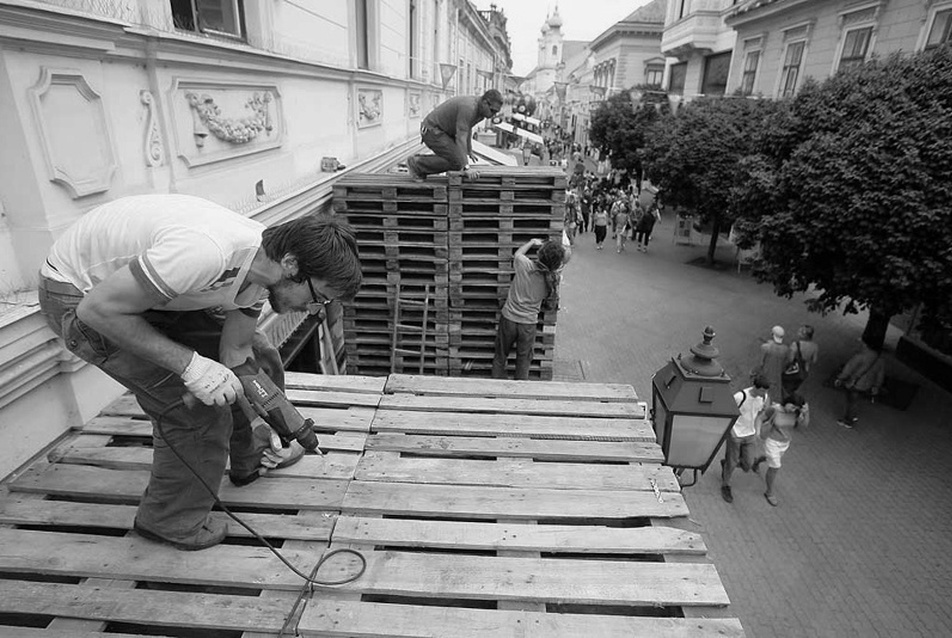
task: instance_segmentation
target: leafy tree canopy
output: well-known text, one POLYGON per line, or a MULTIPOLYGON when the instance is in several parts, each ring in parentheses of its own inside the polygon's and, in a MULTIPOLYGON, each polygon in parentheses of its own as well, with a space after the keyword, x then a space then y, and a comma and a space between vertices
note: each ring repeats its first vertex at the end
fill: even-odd
MULTIPOLYGON (((893 56, 835 75, 821 84, 808 83, 792 102, 788 136, 772 147, 769 159, 758 166, 760 183, 748 184, 746 196, 766 209, 759 220, 763 261, 754 272, 761 280, 771 282, 779 294, 788 296, 813 286, 819 294, 809 302, 811 309, 826 312, 844 304, 845 313, 868 307, 878 322, 872 334, 866 334, 882 342, 888 317, 922 303, 934 311, 947 311, 952 294, 952 47, 943 47, 910 57, 893 56)), ((747 218, 759 216, 748 208, 747 218)))
POLYGON ((613 95, 600 105, 591 120, 589 134, 592 144, 611 158, 613 168, 627 172, 632 176, 640 179, 641 169, 641 160, 638 150, 644 145, 646 130, 660 117, 658 110, 646 100, 633 104, 629 92, 624 92, 613 95))

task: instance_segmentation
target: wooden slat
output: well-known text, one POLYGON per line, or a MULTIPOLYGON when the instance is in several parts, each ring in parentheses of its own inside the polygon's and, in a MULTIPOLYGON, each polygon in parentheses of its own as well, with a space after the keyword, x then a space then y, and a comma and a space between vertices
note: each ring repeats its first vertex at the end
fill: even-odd
POLYGON ((317 599, 312 601, 302 617, 299 629, 301 636, 360 636, 368 638, 419 638, 423 636, 452 636, 456 638, 483 638, 487 636, 518 636, 522 638, 577 638, 584 635, 594 638, 743 638, 744 632, 738 619, 688 620, 680 618, 646 618, 589 614, 558 614, 449 607, 342 601, 317 599))
POLYGON ((549 558, 517 558, 397 552, 365 552, 367 571, 359 580, 339 587, 340 591, 358 591, 365 594, 373 594, 492 600, 511 600, 615 606, 672 605, 727 605, 729 600, 713 565, 549 558))
MULTIPOLYGON (((96 497, 104 501, 138 502, 148 482, 149 472, 142 470, 112 470, 87 466, 56 464, 43 469, 31 467, 8 486, 13 492, 44 493, 66 496, 96 497)), ((260 480, 241 488, 233 487, 225 477, 219 491, 220 498, 227 505, 259 506, 273 508, 335 510, 339 509, 347 483, 343 481, 324 479, 302 479, 260 480)))
POLYGON ((632 386, 623 384, 602 384, 546 381, 516 381, 489 379, 454 377, 439 377, 422 375, 390 374, 384 391, 388 394, 403 393, 427 395, 537 399, 550 400, 585 400, 631 402, 637 401, 637 397, 632 386))
POLYGON ((143 638, 143 634, 114 633, 112 632, 106 634, 96 631, 78 631, 70 629, 37 628, 5 626, 3 629, 3 638, 143 638))
MULTIPOLYGON (((115 447, 94 449, 72 446, 60 448, 50 454, 50 460, 60 463, 86 465, 119 470, 149 470, 152 462, 152 449, 139 447, 115 447)), ((295 464, 287 468, 267 471, 267 478, 323 478, 345 480, 353 477, 359 458, 359 454, 330 452, 324 455, 308 453, 295 464)))
POLYGON ((437 484, 474 485, 508 487, 530 487, 542 485, 555 489, 628 490, 651 491, 653 487, 650 481, 654 481, 662 492, 680 492, 680 486, 671 468, 655 465, 614 465, 571 463, 535 462, 525 459, 503 459, 492 461, 482 460, 402 457, 392 452, 367 452, 360 460, 355 476, 358 480, 437 484))
MULTIPOLYGON (((341 410, 314 408, 301 408, 302 415, 315 420, 315 429, 318 433, 321 450, 328 450, 357 452, 362 451, 366 437, 364 433, 369 431, 374 411, 365 409, 341 410), (325 433, 329 430, 340 430, 345 432, 338 434, 325 433), (316 420, 315 412, 321 412, 316 420), (343 417, 335 422, 335 417, 343 417)), ((153 427, 150 421, 130 417, 102 416, 93 419, 78 429, 85 435, 98 434, 102 435, 143 437, 151 439, 153 427)))
MULTIPOLYGON (((11 525, 40 525, 70 527, 89 527, 131 530, 137 507, 130 505, 83 503, 9 497, 0 500, 0 523, 11 525)), ((261 535, 270 538, 313 540, 328 540, 337 515, 329 512, 307 511, 294 515, 247 513, 240 514, 241 518, 261 535)), ((222 512, 211 512, 211 518, 229 522, 229 537, 253 537, 245 528, 233 522, 222 512)))
POLYGON ((587 418, 583 417, 481 414, 458 412, 440 412, 389 410, 380 410, 375 415, 372 426, 373 432, 401 432, 419 434, 548 438, 572 440, 596 440, 654 442, 656 438, 649 422, 638 419, 587 418))
POLYGON ((488 519, 509 518, 522 520, 546 518, 578 519, 688 516, 688 509, 681 494, 665 494, 662 501, 658 500, 653 492, 628 491, 572 490, 503 488, 402 483, 386 483, 354 481, 349 486, 342 505, 344 512, 352 514, 401 514, 439 517, 444 516, 488 519))
MULTIPOLYGON (((338 408, 320 408, 301 405, 296 406, 304 418, 313 418, 316 431, 346 431, 367 432, 374 414, 373 405, 351 407, 352 403, 337 401, 338 408)), ((88 426, 84 426, 83 430, 89 427, 89 432, 101 431, 116 434, 126 434, 126 432, 112 432, 97 425, 102 418, 106 428, 119 427, 120 421, 115 420, 115 417, 129 417, 142 420, 145 425, 137 426, 142 429, 149 426, 144 413, 131 395, 124 395, 105 408, 97 419, 93 419, 88 426)), ((151 433, 151 429, 146 430, 136 429, 135 432, 151 433)), ((333 395, 339 399, 345 393, 337 393, 333 395)), ((294 391, 307 394, 307 391, 294 391)), ((129 427, 135 427, 134 423, 129 427)))
MULTIPOLYGON (((121 589, 93 588, 73 585, 21 581, 0 580, 0 612, 64 616, 105 621, 141 624, 151 629, 159 626, 241 630, 279 631, 292 602, 290 591, 281 598, 273 599, 235 595, 214 595, 189 592, 176 592, 147 589, 121 589)), ((10 628, 4 627, 0 632, 5 637, 17 634, 7 633, 10 628)), ((97 634, 92 635, 111 637, 117 634, 97 634)), ((70 636, 83 635, 74 631, 70 636)))
POLYGON ((419 396, 406 394, 382 396, 379 405, 380 410, 403 410, 457 412, 470 413, 475 412, 499 414, 518 414, 589 417, 642 419, 645 415, 641 406, 636 403, 552 400, 517 399, 439 396, 419 396))
POLYGON ((383 393, 387 381, 387 377, 373 377, 354 375, 328 375, 285 371, 285 386, 289 389, 318 390, 330 390, 342 392, 354 392, 378 395, 383 393))
POLYGON ((508 437, 503 438, 434 436, 383 433, 370 436, 366 442, 366 449, 448 457, 480 455, 489 456, 533 458, 540 460, 596 460, 646 462, 660 463, 664 460, 661 448, 655 443, 633 442, 570 441, 527 439, 508 437))
MULTIPOLYGON (((0 570, 19 573, 68 575, 74 576, 159 581, 203 585, 218 585, 256 588, 298 589, 302 581, 265 548, 220 545, 198 552, 185 552, 132 535, 121 538, 82 534, 0 528, 0 570)), ((309 573, 321 555, 283 551, 285 557, 305 573, 309 573)))
POLYGON ((288 389, 286 393, 287 398, 296 405, 309 406, 371 407, 376 407, 381 399, 380 395, 338 391, 319 391, 299 389, 288 389))
POLYGON ((333 532, 334 541, 375 545, 477 550, 505 550, 549 552, 623 554, 705 554, 706 548, 700 535, 675 528, 655 527, 620 528, 597 526, 559 525, 530 525, 514 523, 488 523, 370 518, 339 516, 333 532))

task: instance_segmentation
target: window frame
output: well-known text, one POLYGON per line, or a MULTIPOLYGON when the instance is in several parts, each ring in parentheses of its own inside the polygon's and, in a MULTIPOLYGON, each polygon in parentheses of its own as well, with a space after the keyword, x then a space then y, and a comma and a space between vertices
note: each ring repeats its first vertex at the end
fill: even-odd
POLYGON ((185 32, 201 34, 235 41, 246 42, 248 38, 245 15, 244 0, 216 0, 219 5, 231 5, 231 9, 234 16, 234 25, 236 32, 225 31, 208 27, 202 24, 201 14, 197 5, 197 0, 188 0, 191 21, 193 29, 175 24, 176 11, 173 5, 173 0, 169 0, 168 5, 172 14, 174 30, 185 32))
POLYGON ((743 65, 741 69, 741 82, 739 87, 742 95, 747 96, 753 95, 758 73, 760 69, 760 65, 763 58, 763 51, 760 47, 745 52, 743 65), (751 71, 748 67, 751 56, 756 56, 756 63, 751 71), (747 86, 748 82, 748 78, 750 79, 749 86, 747 86))
POLYGON ((875 24, 865 23, 844 30, 839 46, 839 50, 834 72, 838 72, 853 66, 860 66, 869 60, 873 47, 875 36, 875 24), (861 58, 855 56, 847 57, 845 56, 850 35, 864 31, 868 31, 865 49, 861 58), (848 67, 843 67, 844 61, 846 61, 852 66, 848 67))
POLYGON ((927 27, 924 31, 922 45, 919 50, 927 50, 939 47, 952 42, 952 4, 945 4, 934 7, 930 10, 930 14, 926 23, 927 27), (935 29, 938 18, 944 14, 947 18, 944 29, 945 30, 944 39, 935 44, 929 45, 930 37, 935 29))
POLYGON ((806 55, 807 42, 806 38, 799 38, 786 43, 783 50, 783 55, 781 63, 781 71, 779 75, 779 83, 777 93, 777 97, 781 99, 794 96, 801 80, 801 73, 806 55), (791 47, 800 46, 799 60, 795 67, 788 64, 788 58, 791 47), (793 80, 793 86, 788 88, 790 83, 788 73, 795 68, 796 74, 793 80))

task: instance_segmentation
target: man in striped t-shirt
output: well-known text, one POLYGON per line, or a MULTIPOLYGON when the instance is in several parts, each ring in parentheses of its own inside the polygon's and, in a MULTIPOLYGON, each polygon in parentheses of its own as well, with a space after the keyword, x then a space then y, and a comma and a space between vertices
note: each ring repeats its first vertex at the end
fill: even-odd
POLYGON ((274 466, 282 460, 280 453, 263 451, 247 420, 234 402, 242 387, 231 369, 254 357, 283 388, 281 357, 255 326, 266 296, 275 312, 319 311, 328 300, 353 298, 361 284, 361 272, 353 230, 333 218, 307 216, 270 228, 211 202, 186 195, 146 195, 123 198, 103 205, 83 216, 56 241, 39 275, 40 307, 49 324, 74 354, 95 365, 129 389, 154 424, 161 417, 163 430, 155 435, 151 478, 138 507, 135 527, 142 535, 184 549, 204 549, 220 542, 228 532, 225 524, 208 518, 215 500, 174 452, 179 453, 208 485, 219 486, 230 454, 230 479, 237 484, 246 484, 259 475, 259 464, 274 466), (198 399, 193 406, 177 403, 187 393, 198 399))

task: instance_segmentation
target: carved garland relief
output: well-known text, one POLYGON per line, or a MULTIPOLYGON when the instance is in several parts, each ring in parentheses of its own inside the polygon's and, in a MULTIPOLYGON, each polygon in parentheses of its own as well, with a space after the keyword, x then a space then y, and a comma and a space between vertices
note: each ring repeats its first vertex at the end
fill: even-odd
POLYGON ((188 166, 199 166, 280 147, 283 142, 284 130, 280 95, 276 86, 219 82, 212 81, 175 80, 170 94, 178 155, 188 166))

